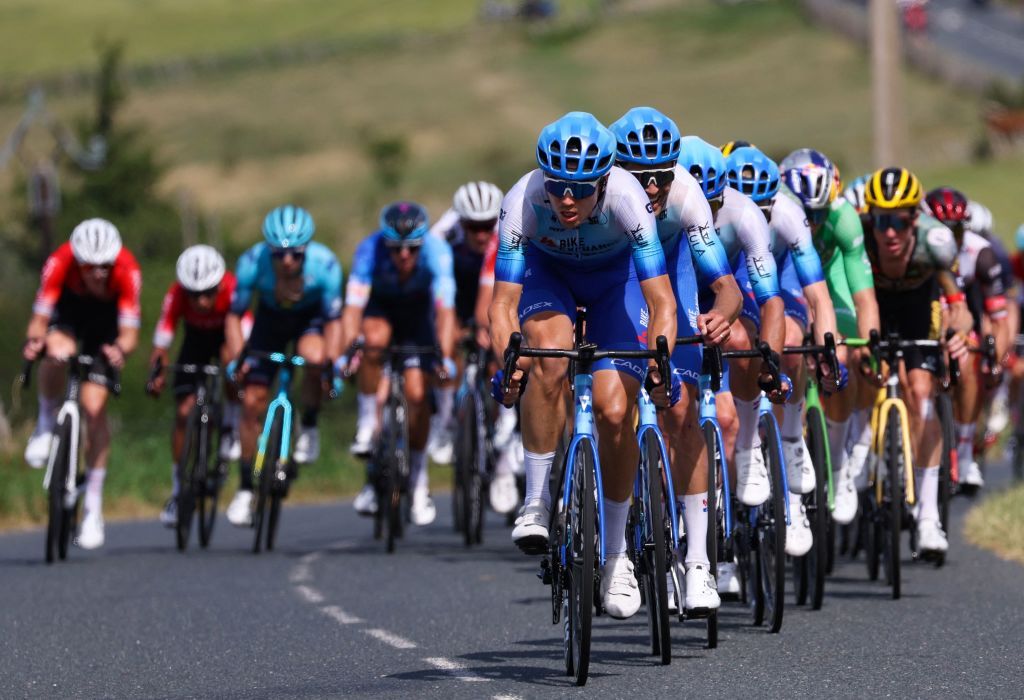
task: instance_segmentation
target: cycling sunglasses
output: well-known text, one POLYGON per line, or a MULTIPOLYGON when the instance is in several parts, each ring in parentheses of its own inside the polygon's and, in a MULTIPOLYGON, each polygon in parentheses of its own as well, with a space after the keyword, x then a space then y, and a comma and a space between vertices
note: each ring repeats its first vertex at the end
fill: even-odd
POLYGON ((889 213, 871 214, 872 225, 875 229, 883 232, 891 228, 897 232, 903 232, 910 228, 913 222, 912 216, 889 213))
POLYGON ((306 252, 305 247, 299 248, 273 248, 271 251, 271 257, 276 260, 282 260, 289 256, 298 261, 304 260, 306 252))
POLYGON ((481 233, 485 232, 489 233, 493 231, 497 223, 497 219, 490 219, 492 220, 480 221, 462 220, 461 224, 463 229, 467 232, 472 233, 481 233))
POLYGON ((589 197, 596 193, 599 180, 578 182, 545 178, 544 182, 544 186, 547 193, 552 196, 559 199, 570 197, 577 200, 589 197))
POLYGON ((665 187, 674 181, 674 169, 663 169, 661 170, 639 171, 630 171, 640 183, 645 190, 653 185, 660 189, 665 187))
POLYGON ((195 291, 188 291, 187 296, 193 299, 197 299, 205 297, 215 296, 219 290, 219 285, 207 289, 195 291))
POLYGON ((415 240, 403 240, 399 241, 391 240, 385 240, 385 246, 392 252, 400 252, 404 250, 408 250, 413 253, 418 252, 422 245, 422 239, 415 240))

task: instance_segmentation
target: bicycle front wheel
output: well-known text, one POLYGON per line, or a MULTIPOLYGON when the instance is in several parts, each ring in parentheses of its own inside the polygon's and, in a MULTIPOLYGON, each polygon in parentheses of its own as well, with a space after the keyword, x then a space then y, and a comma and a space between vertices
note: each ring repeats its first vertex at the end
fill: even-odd
MULTIPOLYGON (((943 527, 948 527, 950 502, 954 486, 952 471, 952 465, 957 453, 958 441, 954 423, 952 400, 948 393, 942 393, 938 398, 938 413, 942 435, 942 450, 940 461, 938 503, 941 523, 943 527)), ((963 468, 969 465, 959 465, 963 468)))
MULTIPOLYGON (((196 478, 204 471, 199 467, 201 422, 200 409, 197 405, 190 413, 186 427, 182 452, 178 467, 177 517, 175 530, 177 550, 186 551, 190 537, 193 514, 196 508, 197 490, 196 478)), ((198 489, 203 488, 199 484, 198 489)))
POLYGON ((885 568, 886 580, 891 587, 893 599, 899 599, 901 595, 900 564, 904 492, 902 480, 904 466, 903 453, 903 438, 899 410, 893 406, 889 411, 886 429, 885 440, 886 458, 887 462, 883 495, 884 507, 881 520, 883 536, 881 543, 883 550, 882 562, 885 568))
POLYGON ((819 610, 822 605, 829 558, 828 552, 830 515, 828 507, 827 493, 828 483, 827 436, 823 414, 819 407, 812 407, 807 412, 806 421, 809 454, 815 470, 816 485, 808 499, 807 510, 813 537, 812 548, 803 559, 806 565, 809 602, 813 610, 819 610))
POLYGON ((283 432, 283 415, 282 411, 275 411, 268 440, 266 451, 263 456, 257 489, 256 507, 253 515, 254 541, 252 550, 255 554, 260 552, 262 547, 265 521, 268 520, 268 506, 271 501, 273 482, 276 475, 278 461, 280 457, 280 449, 283 432))
POLYGON ((48 491, 48 519, 45 552, 46 563, 52 563, 56 558, 65 559, 70 535, 70 526, 66 521, 66 491, 70 457, 71 431, 70 421, 66 419, 58 425, 51 447, 51 455, 53 462, 48 491))
POLYGON ((660 656, 661 664, 671 663, 671 640, 667 593, 667 566, 669 534, 671 530, 663 485, 663 474, 668 465, 664 464, 659 443, 651 431, 645 435, 641 453, 641 473, 645 481, 643 485, 643 497, 638 505, 643 512, 639 514, 638 525, 642 531, 640 557, 644 596, 647 606, 652 655, 660 656))
POLYGON ((465 545, 468 547, 481 542, 483 512, 482 491, 482 476, 478 466, 479 452, 482 448, 478 439, 479 435, 476 397, 472 391, 465 393, 459 407, 456 441, 456 461, 455 468, 458 491, 456 497, 460 502, 459 512, 461 519, 458 529, 462 532, 465 545))
POLYGON ((596 520, 596 506, 594 492, 594 447, 588 439, 580 440, 574 461, 570 497, 564 508, 565 535, 560 545, 566 561, 565 584, 568 594, 563 601, 564 635, 564 651, 567 674, 573 676, 577 686, 584 686, 588 680, 591 640, 591 627, 594 604, 596 520))
POLYGON ((764 600, 765 616, 770 632, 777 633, 781 628, 783 619, 786 572, 785 538, 786 532, 786 497, 782 473, 784 466, 777 424, 773 418, 767 416, 762 418, 764 433, 762 448, 770 480, 771 494, 768 501, 758 508, 758 556, 760 564, 760 584, 764 600))
MULTIPOLYGON (((718 485, 720 478, 719 469, 721 450, 714 425, 707 421, 702 429, 706 450, 706 458, 708 474, 707 507, 708 520, 706 545, 710 572, 717 582, 718 576, 719 546, 723 552, 727 550, 719 535, 721 532, 723 537, 726 530, 724 520, 724 508, 721 509, 718 494, 718 485)), ((718 609, 714 609, 708 614, 706 623, 707 643, 709 649, 718 648, 718 609)), ((683 609, 682 600, 679 609, 683 609)))

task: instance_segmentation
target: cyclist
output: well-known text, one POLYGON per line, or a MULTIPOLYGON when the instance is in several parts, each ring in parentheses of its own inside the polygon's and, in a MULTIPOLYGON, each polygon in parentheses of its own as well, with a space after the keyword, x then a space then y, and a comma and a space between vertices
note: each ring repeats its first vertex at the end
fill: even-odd
MULTIPOLYGON (((294 342, 295 352, 305 360, 299 436, 292 451, 296 464, 312 463, 319 456, 319 435, 316 427, 322 394, 325 361, 339 356, 341 344, 341 298, 342 268, 334 254, 325 245, 312 240, 316 226, 310 214, 300 207, 284 205, 269 212, 263 222, 264 241, 255 244, 242 255, 236 269, 236 287, 225 322, 228 351, 234 365, 246 349, 263 353, 286 352, 294 342), (243 341, 242 317, 252 304, 254 296, 258 299, 249 341, 243 341)), ((254 458, 263 415, 269 402, 269 393, 278 365, 263 359, 248 359, 236 369, 242 388, 240 488, 227 508, 228 521, 237 526, 248 526, 251 522, 254 458)))
MULTIPOLYGON (((983 236, 965 229, 969 201, 961 192, 948 187, 939 187, 927 193, 923 208, 952 231, 959 247, 958 264, 959 282, 965 293, 973 318, 973 341, 989 332, 996 338, 996 357, 1002 358, 1011 340, 1008 336, 1008 312, 1002 273, 1002 266, 992 247, 983 236)), ((983 407, 983 396, 981 384, 981 360, 980 355, 971 365, 971 371, 962 372, 954 394, 960 484, 979 489, 984 484, 981 470, 973 455, 975 429, 983 407)), ((987 386, 992 389, 1001 378, 1002 364, 995 364, 986 380, 987 386)))
POLYGON ((84 220, 73 229, 69 242, 60 246, 46 261, 27 330, 23 356, 31 362, 42 357, 38 385, 39 408, 37 423, 25 449, 25 461, 34 468, 42 468, 47 463, 64 381, 63 361, 77 352, 93 356, 99 362, 87 375, 79 397, 84 422, 86 476, 83 519, 76 540, 83 549, 94 549, 104 545, 105 535, 102 514, 102 492, 109 457, 111 436, 106 414, 106 405, 109 393, 106 385, 92 381, 92 377, 123 368, 126 358, 137 347, 141 313, 140 306, 141 272, 135 257, 124 247, 118 230, 111 222, 98 218, 84 220))
MULTIPOLYGON (((780 277, 780 294, 785 304, 785 336, 787 345, 801 345, 812 318, 815 341, 822 344, 826 333, 837 334, 836 318, 819 257, 812 242, 812 234, 802 207, 790 197, 777 197, 780 181, 778 165, 754 147, 742 147, 734 150, 727 160, 727 180, 730 186, 751 198, 760 208, 769 224, 772 251, 780 277)), ((791 515, 786 534, 786 552, 792 556, 804 556, 813 544, 813 537, 801 496, 814 490, 816 477, 803 436, 805 362, 801 355, 783 356, 782 369, 793 381, 794 392, 782 408, 781 434, 784 459, 787 471, 791 515)), ((830 394, 843 389, 846 383, 845 352, 840 352, 840 377, 828 376, 829 365, 822 365, 825 393, 830 394)))
MULTIPOLYGON (((741 296, 714 227, 711 210, 696 179, 678 165, 681 135, 675 122, 651 107, 634 107, 609 127, 617 139, 617 164, 634 175, 648 195, 665 255, 668 272, 677 301, 677 332, 681 335, 704 334, 710 346, 724 343, 741 307, 741 296), (697 316, 697 278, 715 297, 714 307, 697 316)), ((717 609, 721 604, 706 549, 708 481, 706 449, 698 421, 697 384, 702 367, 702 354, 698 345, 676 346, 672 359, 674 384, 680 384, 684 393, 675 405, 660 414, 669 451, 677 502, 683 515, 687 540, 686 552, 678 552, 673 566, 681 567, 679 579, 686 581, 684 608, 689 611, 717 609)))
MULTIPOLYGON (((601 347, 634 350, 665 335, 672 350, 676 335, 676 306, 648 197, 634 177, 614 165, 616 137, 590 113, 570 112, 541 130, 535 152, 540 168, 525 174, 507 194, 502 206, 494 292, 489 314, 492 345, 497 356, 503 356, 510 334, 522 328, 528 346, 571 348, 577 305, 588 307, 588 339, 601 347)), ((640 593, 625 546, 626 521, 639 455, 631 419, 640 385, 647 373, 658 386, 654 400, 667 405, 666 379, 641 362, 605 360, 594 363, 593 406, 604 489, 603 508, 607 562, 601 575, 601 601, 611 617, 630 618, 640 606, 640 593)), ((563 395, 567 362, 544 358, 529 364, 523 361, 512 377, 508 393, 501 394, 501 376, 495 376, 495 395, 510 406, 518 399, 526 366, 531 374, 521 410, 526 469, 526 500, 512 532, 513 540, 528 554, 546 549, 550 506, 547 481, 567 412, 563 395)))
MULTIPOLYGON (((217 250, 207 245, 194 245, 183 251, 176 263, 176 281, 171 284, 164 298, 161 314, 156 326, 149 366, 162 368, 152 381, 151 392, 158 396, 165 387, 165 368, 168 364, 168 351, 173 342, 179 319, 184 321, 185 334, 177 360, 178 364, 202 364, 218 362, 226 366, 230 360, 225 339, 225 321, 236 285, 235 275, 226 269, 225 261, 217 250)), ((183 448, 188 417, 195 403, 197 376, 177 372, 174 377, 173 386, 176 402, 176 413, 172 436, 172 492, 159 518, 166 527, 174 527, 177 521, 176 500, 179 489, 178 468, 183 448)), ((225 460, 238 459, 241 450, 237 435, 238 405, 228 394, 223 402, 221 456, 225 460)))
MULTIPOLYGON (((865 192, 870 228, 865 231, 866 249, 871 262, 880 313, 882 334, 896 331, 903 340, 940 339, 944 326, 958 332, 947 343, 947 351, 959 359, 967 357, 963 334, 970 330, 972 323, 968 308, 953 271, 958 251, 953 232, 919 208, 922 198, 922 187, 916 176, 904 168, 895 167, 877 170, 866 183, 865 192), (940 295, 945 299, 945 309, 940 301, 940 295)), ((918 506, 916 514, 919 551, 925 556, 944 553, 949 547, 938 512, 939 464, 942 439, 935 409, 935 399, 942 362, 939 348, 908 348, 903 351, 906 371, 901 376, 902 391, 910 413, 910 432, 913 437, 918 506)))
MULTIPOLYGON (((430 429, 428 373, 436 369, 441 382, 455 376, 456 369, 453 357, 455 340, 455 288, 451 247, 439 237, 428 235, 429 222, 426 210, 415 202, 399 201, 385 206, 380 216, 379 228, 358 245, 348 286, 343 317, 343 334, 345 346, 361 335, 369 347, 382 348, 390 344, 441 347, 441 366, 436 368, 434 355, 408 357, 405 362, 405 389, 409 412, 410 482, 412 489, 411 517, 414 524, 427 525, 436 518, 436 509, 429 493, 426 450, 430 429)), ((360 362, 357 377, 359 392, 357 439, 376 432, 378 411, 377 398, 383 371, 383 359, 380 353, 366 353, 360 362)), ((368 481, 353 504, 360 514, 373 514, 377 507, 375 490, 368 481)))
MULTIPOLYGON (((866 338, 879 327, 879 315, 871 267, 864 248, 864 235, 858 211, 846 198, 836 196, 840 190, 834 164, 823 153, 807 148, 797 150, 784 157, 780 167, 787 192, 802 204, 815 247, 821 261, 839 332, 842 336, 866 338)), ((855 517, 858 506, 857 487, 866 488, 866 472, 862 469, 870 448, 871 430, 869 416, 878 389, 868 383, 870 373, 860 360, 867 355, 856 349, 852 354, 856 368, 865 367, 864 372, 849 373, 850 384, 846 390, 824 398, 829 445, 836 473, 833 518, 838 524, 848 524, 855 517), (852 435, 854 446, 851 454, 847 449, 848 438, 852 435), (863 473, 864 483, 854 482, 863 473)))
POLYGON ((743 140, 734 140, 726 143, 719 147, 723 156, 728 157, 737 149, 745 147, 755 147, 750 142, 743 140))

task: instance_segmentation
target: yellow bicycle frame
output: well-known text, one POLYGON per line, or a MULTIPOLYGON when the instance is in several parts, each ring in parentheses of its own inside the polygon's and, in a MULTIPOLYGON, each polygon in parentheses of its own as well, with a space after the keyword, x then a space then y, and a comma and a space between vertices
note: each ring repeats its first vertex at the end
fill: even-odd
POLYGON ((881 503, 883 497, 881 480, 876 478, 878 466, 885 457, 884 435, 890 407, 896 407, 900 417, 900 424, 903 440, 905 480, 906 487, 904 491, 907 504, 913 506, 916 502, 916 490, 915 486, 908 412, 906 405, 901 398, 888 398, 886 388, 879 389, 871 416, 871 425, 873 433, 872 449, 877 457, 874 467, 875 471, 872 475, 876 492, 877 502, 881 503))

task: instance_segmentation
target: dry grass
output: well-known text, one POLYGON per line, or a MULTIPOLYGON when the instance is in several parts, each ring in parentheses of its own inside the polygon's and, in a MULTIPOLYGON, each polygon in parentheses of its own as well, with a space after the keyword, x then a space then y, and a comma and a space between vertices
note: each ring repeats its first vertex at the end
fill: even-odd
POLYGON ((1004 559, 1018 562, 1024 564, 1024 484, 1019 483, 1009 489, 989 496, 980 504, 971 510, 967 517, 965 525, 965 533, 969 541, 978 546, 988 549, 1004 559))

